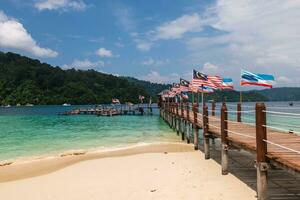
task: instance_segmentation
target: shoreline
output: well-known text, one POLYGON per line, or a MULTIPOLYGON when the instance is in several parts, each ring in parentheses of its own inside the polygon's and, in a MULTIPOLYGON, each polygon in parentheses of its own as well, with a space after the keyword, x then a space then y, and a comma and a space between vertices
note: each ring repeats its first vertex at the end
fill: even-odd
POLYGON ((4 161, 0 162, 0 183, 12 181, 34 177, 43 175, 51 173, 69 166, 79 162, 83 161, 106 158, 113 157, 120 157, 134 155, 138 154, 155 153, 187 152, 194 151, 193 145, 179 142, 155 142, 153 143, 138 143, 133 145, 111 148, 98 149, 88 150, 70 150, 59 154, 46 156, 28 157, 11 161, 4 161))

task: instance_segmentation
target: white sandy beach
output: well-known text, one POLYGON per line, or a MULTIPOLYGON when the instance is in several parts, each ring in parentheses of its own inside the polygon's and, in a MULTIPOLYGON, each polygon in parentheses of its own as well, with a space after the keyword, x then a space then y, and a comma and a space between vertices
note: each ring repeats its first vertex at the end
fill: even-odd
POLYGON ((199 151, 193 151, 192 145, 182 144, 164 144, 148 146, 135 147, 128 150, 119 150, 109 154, 114 157, 102 154, 98 154, 99 158, 94 155, 69 156, 43 161, 38 161, 31 163, 17 164, 0 168, 0 195, 1 199, 10 200, 66 200, 133 199, 142 200, 149 199, 178 199, 227 200, 237 199, 250 200, 255 199, 256 192, 232 175, 222 176, 219 164, 212 160, 205 160, 203 154, 199 151), (47 168, 48 161, 65 164, 54 167, 51 165, 47 168), (27 178, 22 178, 22 171, 30 168, 27 178), (64 159, 74 160, 71 162, 61 162, 64 159), (10 181, 6 181, 10 177, 10 181))

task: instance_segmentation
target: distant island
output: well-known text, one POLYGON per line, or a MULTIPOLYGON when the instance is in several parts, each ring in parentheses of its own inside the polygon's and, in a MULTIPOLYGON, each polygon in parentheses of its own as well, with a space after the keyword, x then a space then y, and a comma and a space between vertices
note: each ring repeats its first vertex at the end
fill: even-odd
MULTIPOLYGON (((120 77, 91 70, 82 70, 70 69, 64 70, 59 67, 54 67, 48 64, 39 62, 39 60, 33 59, 10 52, 6 53, 0 52, 0 105, 23 105, 27 104, 42 105, 60 105, 65 103, 76 104, 90 104, 111 103, 112 98, 117 98, 122 102, 127 102, 138 103, 138 95, 144 95, 147 99, 151 96, 154 102, 157 100, 157 95, 160 91, 170 88, 172 85, 153 83, 130 77, 120 77)), ((300 88, 274 88, 274 89, 251 91, 243 92, 243 101, 295 101, 300 100, 300 88)), ((212 99, 216 101, 239 101, 239 92, 227 90, 225 91, 218 91, 212 94, 207 95, 207 100, 212 99)))

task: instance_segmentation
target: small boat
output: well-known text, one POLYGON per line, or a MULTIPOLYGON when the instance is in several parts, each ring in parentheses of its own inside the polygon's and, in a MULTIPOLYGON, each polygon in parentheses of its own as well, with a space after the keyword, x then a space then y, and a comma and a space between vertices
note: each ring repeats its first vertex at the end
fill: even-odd
POLYGON ((11 105, 7 104, 9 105, 4 106, 7 108, 11 107, 11 105))
POLYGON ((31 107, 35 105, 32 104, 28 103, 24 106, 31 107))
POLYGON ((71 106, 71 104, 65 103, 63 104, 61 105, 63 106, 71 106))
POLYGON ((22 105, 18 103, 16 106, 19 107, 22 105))
POLYGON ((289 106, 293 106, 293 102, 291 102, 290 101, 289 106))

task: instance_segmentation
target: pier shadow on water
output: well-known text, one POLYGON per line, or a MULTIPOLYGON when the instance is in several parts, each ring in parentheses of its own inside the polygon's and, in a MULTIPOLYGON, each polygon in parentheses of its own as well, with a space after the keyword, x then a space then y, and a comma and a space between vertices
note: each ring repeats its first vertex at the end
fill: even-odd
MULTIPOLYGON (((300 175, 295 176, 280 168, 275 167, 271 166, 273 167, 268 171, 268 194, 270 200, 300 200, 300 175)), ((229 172, 245 183, 251 188, 256 191, 256 169, 254 166, 255 155, 249 152, 243 150, 235 149, 230 148, 229 153, 229 172)), ((220 139, 214 139, 214 145, 212 140, 210 144, 211 154, 211 159, 215 160, 220 166, 220 177, 221 175, 221 150, 220 139)), ((204 153, 202 137, 199 142, 199 149, 204 153)))

